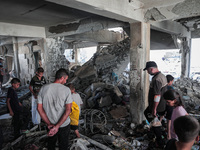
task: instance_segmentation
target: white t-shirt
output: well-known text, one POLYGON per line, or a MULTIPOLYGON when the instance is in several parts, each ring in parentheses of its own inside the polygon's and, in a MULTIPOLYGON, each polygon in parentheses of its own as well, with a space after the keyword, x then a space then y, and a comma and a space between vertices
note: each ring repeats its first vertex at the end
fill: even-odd
MULTIPOLYGON (((57 123, 60 119, 65 111, 65 105, 68 104, 72 103, 73 101, 72 102, 71 92, 69 88, 61 84, 57 83, 49 83, 51 84, 44 85, 41 89, 38 96, 38 102, 39 104, 43 104, 43 108, 48 118, 52 124, 57 124, 57 123)), ((70 123, 70 119, 69 116, 66 120, 60 127, 64 127, 68 125, 70 123)))
POLYGON ((81 104, 83 104, 83 102, 79 94, 77 93, 72 93, 71 96, 72 96, 72 100, 79 106, 80 113, 78 114, 81 114, 81 104))

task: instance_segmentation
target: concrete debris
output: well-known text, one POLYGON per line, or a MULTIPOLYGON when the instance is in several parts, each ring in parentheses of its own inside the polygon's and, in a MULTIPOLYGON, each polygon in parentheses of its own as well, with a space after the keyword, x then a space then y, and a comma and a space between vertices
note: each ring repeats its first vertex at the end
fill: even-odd
POLYGON ((186 0, 183 2, 179 3, 173 7, 172 12, 178 15, 186 17, 188 16, 192 16, 195 15, 200 14, 200 10, 199 9, 200 5, 200 1, 198 0, 186 0))
POLYGON ((95 133, 97 133, 101 131, 104 131, 105 125, 107 124, 107 120, 106 117, 103 112, 100 111, 95 109, 85 109, 87 110, 83 110, 81 115, 82 115, 84 121, 84 125, 82 126, 81 127, 83 131, 87 133, 90 132, 94 134, 95 133))
POLYGON ((88 150, 88 147, 87 146, 91 144, 86 140, 81 138, 77 138, 79 139, 74 139, 73 142, 72 147, 71 145, 70 150, 78 150, 76 149, 81 150, 88 150))
MULTIPOLYGON (((193 80, 189 78, 182 78, 184 79, 179 79, 174 83, 174 87, 180 91, 182 95, 183 99, 185 103, 185 106, 188 112, 193 111, 194 111, 195 107, 198 108, 195 106, 200 106, 200 84, 197 80, 193 80)), ((200 110, 199 108, 198 110, 200 110)))
POLYGON ((109 112, 115 120, 116 119, 117 119, 126 117, 128 114, 126 107, 122 106, 119 106, 113 109, 109 112))
POLYGON ((149 20, 154 21, 163 20, 167 18, 163 15, 161 13, 157 8, 153 8, 149 10, 147 10, 147 12, 145 14, 144 18, 146 22, 151 21, 149 20))
POLYGON ((81 137, 86 139, 87 141, 101 149, 106 150, 112 150, 112 149, 104 145, 89 138, 83 135, 81 135, 81 137))
MULTIPOLYGON (((78 91, 82 92, 85 90, 94 83, 101 82, 108 84, 116 84, 118 81, 117 75, 113 78, 112 79, 112 75, 114 76, 115 69, 117 70, 121 65, 124 61, 128 64, 125 65, 126 67, 129 63, 125 60, 129 57, 130 42, 129 38, 125 39, 125 40, 115 44, 104 47, 99 51, 95 53, 91 59, 82 66, 72 71, 69 81, 70 82, 74 84, 78 91)), ((124 70, 121 70, 122 74, 124 70)), ((120 75, 119 73, 118 76, 120 75)))

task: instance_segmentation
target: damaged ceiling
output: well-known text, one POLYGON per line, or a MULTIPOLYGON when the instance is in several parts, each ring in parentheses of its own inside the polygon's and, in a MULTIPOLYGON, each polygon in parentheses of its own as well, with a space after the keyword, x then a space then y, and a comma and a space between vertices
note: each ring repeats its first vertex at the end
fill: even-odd
MULTIPOLYGON (((174 44, 171 43, 172 39, 169 34, 181 35, 181 31, 175 32, 180 29, 180 27, 187 31, 192 33, 192 37, 196 38, 200 37, 200 30, 199 32, 200 24, 200 1, 196 0, 170 0, 166 1, 160 0, 128 0, 123 2, 111 0, 109 1, 104 0, 100 1, 96 0, 91 3, 89 0, 82 1, 78 0, 74 1, 75 0, 28 0, 30 1, 22 0, 17 1, 13 0, 9 0, 5 1, 1 1, 0 10, 0 22, 26 25, 44 27, 46 28, 46 37, 65 36, 66 41, 70 40, 79 44, 79 47, 84 47, 97 45, 97 44, 117 42, 120 40, 118 33, 111 33, 113 32, 106 33, 106 37, 113 37, 112 41, 105 37, 105 33, 102 34, 103 30, 115 27, 121 27, 125 28, 129 27, 129 23, 140 21, 148 22, 152 24, 151 28, 158 31, 158 32, 151 31, 151 49, 159 49, 174 48, 174 44), (156 26, 155 23, 161 24, 165 22, 164 28, 168 28, 173 24, 168 22, 176 22, 175 27, 165 30, 156 26), (161 40, 156 36, 162 36, 164 33, 168 33, 166 40, 161 40), (93 36, 99 33, 97 37, 93 36)), ((5 37, 1 37, 1 39, 5 40, 5 37)))

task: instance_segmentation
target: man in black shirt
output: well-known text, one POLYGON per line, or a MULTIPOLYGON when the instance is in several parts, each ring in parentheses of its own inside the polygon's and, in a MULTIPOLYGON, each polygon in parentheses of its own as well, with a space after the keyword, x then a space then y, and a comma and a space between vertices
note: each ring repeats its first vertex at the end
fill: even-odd
MULTIPOLYGON (((154 61, 150 61, 146 63, 146 67, 143 70, 145 71, 146 69, 148 73, 153 76, 152 80, 150 84, 148 99, 148 106, 144 112, 144 114, 147 120, 150 122, 152 121, 154 117, 161 116, 159 117, 164 116, 166 108, 166 103, 163 97, 164 92, 167 91, 167 80, 165 75, 164 75, 158 70, 157 65, 154 61)), ((162 147, 164 143, 163 143, 161 135, 161 128, 159 127, 153 127, 154 132, 156 135, 156 140, 158 145, 162 147)))
POLYGON ((46 81, 43 75, 44 71, 45 70, 41 67, 40 66, 37 70, 36 74, 32 79, 30 83, 29 88, 32 94, 32 120, 33 124, 40 124, 41 120, 41 118, 37 110, 37 97, 41 88, 45 83, 46 85, 46 81))

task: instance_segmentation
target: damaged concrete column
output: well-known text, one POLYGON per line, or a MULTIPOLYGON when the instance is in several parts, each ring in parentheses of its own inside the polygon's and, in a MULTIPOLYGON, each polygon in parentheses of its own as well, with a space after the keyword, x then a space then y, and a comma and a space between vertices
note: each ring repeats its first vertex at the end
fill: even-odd
POLYGON ((13 40, 13 44, 14 58, 14 66, 16 74, 16 77, 19 78, 20 78, 20 68, 19 64, 18 49, 18 42, 17 37, 13 37, 12 40, 13 40))
POLYGON ((144 73, 142 69, 143 69, 147 60, 149 60, 150 42, 150 24, 144 23, 134 23, 130 24, 130 35, 131 39, 130 52, 130 106, 130 110, 132 121, 132 122, 137 123, 141 123, 143 119, 143 112, 147 103, 148 85, 147 74, 144 73))
POLYGON ((189 61, 190 55, 190 40, 189 40, 186 38, 182 38, 182 42, 181 53, 181 78, 188 77, 189 75, 189 69, 190 59, 189 61))

